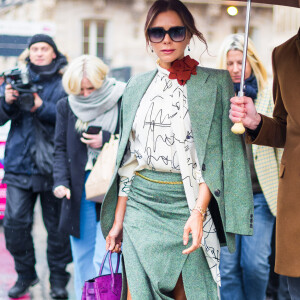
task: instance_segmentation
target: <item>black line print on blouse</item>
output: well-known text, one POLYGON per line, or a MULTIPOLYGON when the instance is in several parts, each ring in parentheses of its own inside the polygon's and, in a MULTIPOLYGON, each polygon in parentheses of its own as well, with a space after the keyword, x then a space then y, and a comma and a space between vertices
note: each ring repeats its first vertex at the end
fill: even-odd
POLYGON ((195 180, 197 179, 195 173, 196 168, 197 170, 197 163, 192 161, 192 160, 191 158, 187 158, 187 165, 190 166, 192 171, 192 175, 195 180))
POLYGON ((163 113, 161 108, 157 113, 155 117, 151 116, 153 115, 154 106, 155 104, 156 103, 152 102, 146 114, 143 127, 144 129, 147 125, 149 127, 146 140, 145 153, 148 147, 150 147, 149 144, 152 138, 152 143, 154 152, 156 152, 157 140, 160 139, 167 145, 170 146, 174 144, 174 134, 171 136, 164 135, 166 136, 164 138, 160 133, 162 128, 167 128, 171 127, 170 119, 169 114, 165 114, 167 115, 163 117, 162 114, 163 113))
POLYGON ((164 155, 158 156, 156 157, 152 155, 152 151, 151 147, 148 147, 146 150, 146 155, 147 165, 151 166, 152 170, 156 170, 154 163, 159 161, 161 160, 167 167, 170 163, 170 172, 174 172, 174 170, 180 171, 180 167, 179 164, 175 164, 176 160, 177 152, 174 153, 172 158, 169 158, 169 156, 162 156, 164 155))
POLYGON ((166 74, 160 75, 158 72, 156 79, 156 83, 160 81, 164 84, 163 91, 164 93, 167 90, 172 88, 173 84, 171 80, 170 80, 166 74))
MULTIPOLYGON (((174 145, 175 139, 180 143, 185 144, 185 151, 189 151, 190 147, 189 144, 193 143, 193 138, 192 131, 187 131, 186 138, 182 141, 176 139, 174 133, 170 136, 165 135, 165 137, 160 134, 155 135, 157 131, 161 132, 162 128, 171 127, 170 117, 168 113, 163 118, 163 112, 161 108, 154 117, 152 117, 155 103, 152 102, 146 114, 143 128, 144 126, 149 126, 146 142, 145 152, 148 157, 146 158, 148 165, 152 167, 153 170, 155 170, 153 160, 157 161, 162 160, 165 165, 171 164, 172 168, 179 171, 180 169, 179 165, 174 163, 176 158, 175 154, 171 160, 168 156, 163 156, 155 157, 152 152, 152 146, 148 144, 151 143, 151 136, 152 140, 153 149, 154 153, 156 152, 158 140, 160 140, 168 146, 174 145)), ((156 95, 151 101, 158 98, 164 99, 161 97, 156 95)), ((185 117, 188 111, 185 107, 186 110, 185 117)))
POLYGON ((123 184, 123 186, 121 190, 123 191, 121 192, 125 192, 128 195, 130 191, 131 184, 134 177, 134 176, 130 179, 127 177, 120 181, 120 185, 123 184))
MULTIPOLYGON (((156 152, 157 142, 160 138, 166 145, 171 146, 174 144, 174 139, 176 139, 174 133, 170 136, 165 135, 165 138, 160 134, 156 135, 156 131, 161 132, 161 128, 167 127, 167 128, 171 127, 171 123, 170 119, 174 117, 176 113, 171 116, 167 113, 163 118, 163 110, 159 109, 156 115, 153 118, 153 112, 155 103, 153 101, 147 111, 143 127, 149 126, 147 137, 147 141, 145 149, 145 152, 148 147, 148 143, 152 133, 152 142, 154 152, 156 152)), ((191 143, 193 142, 193 139, 192 131, 188 131, 186 138, 184 141, 177 140, 181 143, 185 143, 188 139, 192 139, 187 142, 191 143)), ((184 119, 188 113, 188 108, 184 105, 185 110, 184 119)), ((181 108, 177 106, 180 103, 176 103, 176 107, 179 109, 181 108)), ((151 101, 152 101, 159 96, 155 96, 151 101)), ((163 97, 158 97, 161 98, 163 97)))
POLYGON ((170 136, 164 134, 160 134, 163 128, 170 128, 171 126, 170 117, 168 113, 163 117, 163 110, 159 109, 156 115, 153 117, 153 112, 155 103, 153 101, 159 97, 163 100, 162 97, 156 96, 150 101, 152 102, 145 116, 144 127, 149 126, 146 141, 145 152, 147 156, 146 160, 148 165, 152 167, 153 170, 155 170, 154 161, 158 162, 160 160, 166 165, 170 165, 176 170, 180 170, 179 165, 175 163, 176 155, 174 154, 172 158, 163 155, 156 157, 153 155, 157 149, 157 144, 159 140, 168 146, 174 145, 174 140, 175 136, 174 133, 170 136), (152 141, 152 147, 150 146, 152 141), (153 151, 151 150, 153 146, 153 151))
POLYGON ((164 92, 167 90, 172 88, 172 84, 171 80, 169 80, 165 79, 165 85, 163 89, 164 92))
POLYGON ((192 187, 190 176, 185 176, 187 177, 182 178, 183 183, 187 182, 187 183, 192 189, 193 185, 192 187))
MULTIPOLYGON (((208 209, 207 214, 207 218, 204 224, 203 229, 203 237, 205 241, 209 236, 211 234, 216 234, 216 228, 214 225, 211 214, 210 213, 208 209)), ((220 252, 218 249, 216 252, 215 248, 211 247, 208 247, 207 244, 205 246, 207 250, 213 257, 213 259, 217 260, 219 263, 220 259, 220 252)))
POLYGON ((138 151, 140 150, 134 150, 133 153, 136 157, 138 159, 142 159, 142 154, 138 151))

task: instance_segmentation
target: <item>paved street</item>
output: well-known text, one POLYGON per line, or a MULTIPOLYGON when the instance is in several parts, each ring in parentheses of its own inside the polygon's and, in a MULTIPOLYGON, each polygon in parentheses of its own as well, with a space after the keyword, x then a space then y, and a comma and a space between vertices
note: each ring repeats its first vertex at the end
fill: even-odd
MULTIPOLYGON (((34 287, 30 289, 30 293, 19 299, 26 300, 49 300, 53 299, 49 295, 49 274, 46 257, 46 243, 47 235, 41 216, 41 212, 39 202, 37 202, 35 213, 35 219, 33 231, 33 234, 37 261, 36 268, 40 282, 34 287)), ((11 299, 7 295, 8 290, 14 283, 17 277, 14 267, 14 261, 5 247, 5 242, 3 228, 4 227, 0 226, 0 300, 7 300, 11 299)), ((69 300, 75 300, 75 293, 73 283, 73 264, 68 265, 68 270, 72 275, 70 281, 67 287, 69 294, 69 300)))

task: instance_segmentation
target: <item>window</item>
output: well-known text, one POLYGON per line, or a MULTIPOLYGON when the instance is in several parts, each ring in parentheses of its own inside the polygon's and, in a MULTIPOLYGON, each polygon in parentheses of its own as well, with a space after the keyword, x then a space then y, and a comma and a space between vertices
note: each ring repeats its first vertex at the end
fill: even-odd
POLYGON ((104 48, 105 41, 104 43, 105 29, 105 21, 99 20, 84 20, 83 23, 83 53, 85 54, 89 54, 97 56, 103 59, 105 55, 104 51, 105 47, 104 48))
MULTIPOLYGON (((244 24, 240 26, 233 26, 232 29, 232 33, 236 34, 239 33, 244 34, 245 30, 245 26, 244 24)), ((252 38, 253 34, 253 27, 249 26, 249 37, 252 38)))

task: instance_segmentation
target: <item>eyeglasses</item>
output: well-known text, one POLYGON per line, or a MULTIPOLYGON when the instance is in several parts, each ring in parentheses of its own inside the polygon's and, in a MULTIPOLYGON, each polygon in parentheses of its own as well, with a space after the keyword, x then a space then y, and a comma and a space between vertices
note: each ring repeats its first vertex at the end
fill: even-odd
POLYGON ((151 42, 156 43, 162 42, 164 39, 166 34, 169 34, 170 38, 175 42, 181 42, 185 39, 186 35, 186 28, 183 26, 177 26, 175 27, 171 27, 167 32, 164 28, 160 27, 153 27, 148 29, 147 31, 149 39, 151 42))

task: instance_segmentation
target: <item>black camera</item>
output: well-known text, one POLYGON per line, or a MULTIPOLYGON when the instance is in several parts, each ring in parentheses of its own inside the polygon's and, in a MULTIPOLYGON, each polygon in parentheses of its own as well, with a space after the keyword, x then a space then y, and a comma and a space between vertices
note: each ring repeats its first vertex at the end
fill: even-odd
POLYGON ((36 85, 31 82, 30 77, 27 71, 26 70, 22 70, 18 68, 16 68, 4 72, 1 76, 3 76, 6 83, 11 85, 14 90, 18 91, 19 95, 17 98, 16 103, 20 108, 22 110, 26 111, 30 111, 31 109, 34 105, 34 97, 33 93, 36 93, 42 89, 42 87, 36 85))

